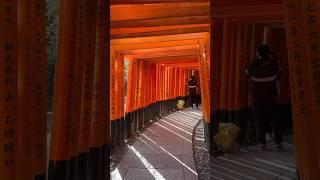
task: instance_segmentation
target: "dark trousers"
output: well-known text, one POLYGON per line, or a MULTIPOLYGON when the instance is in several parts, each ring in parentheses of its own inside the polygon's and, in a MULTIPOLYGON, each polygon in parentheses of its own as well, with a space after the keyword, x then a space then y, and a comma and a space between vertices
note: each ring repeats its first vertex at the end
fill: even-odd
POLYGON ((270 132, 270 130, 273 130, 274 135, 275 139, 275 143, 279 145, 282 143, 282 124, 277 112, 277 105, 267 105, 269 106, 263 105, 264 106, 258 105, 254 105, 254 111, 255 119, 258 125, 258 132, 260 143, 265 144, 266 144, 266 137, 265 137, 267 132, 270 132))
POLYGON ((197 109, 198 107, 197 95, 190 95, 189 98, 190 104, 193 109, 193 104, 196 104, 197 109))

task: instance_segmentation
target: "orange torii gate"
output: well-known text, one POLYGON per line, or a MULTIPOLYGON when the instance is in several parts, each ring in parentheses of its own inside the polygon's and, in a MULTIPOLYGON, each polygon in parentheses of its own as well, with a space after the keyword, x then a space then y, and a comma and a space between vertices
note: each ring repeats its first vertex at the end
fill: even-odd
POLYGON ((1 179, 45 179, 47 167, 46 136, 46 106, 47 102, 46 91, 46 63, 45 20, 45 1, 19 1, 0 1, 0 20, 1 24, 0 37, 0 80, 1 78, 0 87, 0 132, 1 130, 0 144, 1 148, 0 153, 0 169, 1 179))
MULTIPOLYGON (((292 105, 294 133, 295 147, 295 151, 297 162, 298 172, 301 179, 317 179, 319 170, 319 147, 320 141, 314 139, 319 133, 319 98, 319 55, 318 50, 319 38, 317 35, 320 27, 317 20, 320 16, 318 11, 319 3, 311 0, 284 0, 282 6, 282 1, 275 0, 273 1, 218 1, 211 1, 211 16, 213 17, 211 21, 211 51, 213 55, 211 62, 215 66, 211 66, 211 104, 213 108, 211 112, 211 137, 218 132, 217 126, 220 121, 243 121, 243 117, 247 117, 245 110, 249 105, 248 98, 247 80, 244 79, 243 72, 245 65, 255 58, 255 49, 259 43, 267 43, 273 49, 277 49, 274 53, 279 59, 280 63, 283 67, 284 80, 280 82, 281 91, 280 92, 280 104, 285 104, 291 101, 292 105), (284 22, 281 13, 285 15, 286 28, 275 28, 269 29, 253 21, 271 21, 284 22), (228 6, 233 6, 234 8, 224 12, 218 10, 228 6), (255 11, 250 9, 249 6, 256 8, 255 17, 249 15, 255 11), (277 12, 271 10, 267 11, 269 5, 270 9, 272 3, 277 12), (289 53, 289 59, 285 56, 287 49, 289 53), (287 41, 285 39, 285 29, 287 36, 287 41), (237 62, 234 64, 228 64, 228 62, 237 62), (229 22, 231 17, 234 22, 229 22), (223 44, 222 48, 218 46, 223 44), (291 91, 292 97, 289 96, 291 91), (236 51, 232 50, 236 47, 236 51), (221 75, 221 79, 217 78, 221 75), (288 83, 290 78, 290 85, 288 83)), ((211 147, 213 154, 215 148, 213 143, 211 147)))
MULTIPOLYGON (((54 103, 49 170, 49 179, 83 179, 87 177, 94 179, 108 179, 109 173, 105 173, 107 168, 109 144, 115 145, 142 126, 155 115, 168 113, 175 105, 176 99, 186 95, 185 83, 189 75, 189 68, 196 65, 161 64, 131 57, 129 65, 129 91, 127 92, 126 111, 124 111, 123 78, 123 58, 117 48, 130 49, 133 45, 116 45, 110 49, 110 31, 109 14, 110 6, 107 1, 71 0, 61 0, 58 52, 56 71, 54 103), (113 128, 109 142, 110 121, 113 128), (121 126, 128 120, 127 126, 121 126), (180 82, 173 85, 172 81, 180 82)), ((204 101, 204 117, 210 129, 211 141, 218 128, 219 121, 242 121, 247 117, 248 101, 248 86, 242 70, 255 57, 255 47, 264 41, 274 48, 285 47, 286 42, 290 61, 283 61, 284 70, 290 78, 290 88, 281 90, 283 104, 292 101, 295 150, 300 179, 318 179, 320 143, 315 137, 319 136, 320 83, 319 73, 320 69, 319 60, 319 2, 312 0, 278 0, 260 1, 256 0, 232 1, 212 0, 211 9, 204 4, 202 11, 193 11, 193 16, 202 16, 194 19, 180 17, 166 23, 165 20, 175 12, 167 11, 161 24, 176 22, 183 24, 182 20, 198 23, 208 23, 206 13, 211 12, 210 42, 193 34, 194 39, 186 40, 177 35, 174 42, 167 42, 136 44, 133 49, 144 47, 172 46, 177 43, 199 45, 199 53, 196 59, 200 71, 201 89, 204 101), (267 30, 257 22, 266 21, 285 22, 287 28, 267 30), (281 39, 279 44, 273 42, 281 39)), ((0 118, 1 144, 0 159, 0 169, 1 179, 7 180, 18 179, 45 179, 47 172, 46 153, 46 72, 45 49, 45 2, 37 0, 0 1, 0 118)), ((274 52, 286 59, 286 50, 274 52)), ((150 21, 142 21, 153 26, 158 22, 150 21)), ((288 87, 289 83, 282 81, 282 87, 288 87)), ((146 2, 143 0, 134 0, 137 4, 146 2)), ((124 26, 119 21, 112 26, 124 26)), ((136 26, 132 21, 125 26, 136 26)), ((187 8, 180 14, 189 14, 187 8)), ((134 18, 139 18, 142 14, 136 13, 134 18)), ((163 14, 157 14, 153 17, 162 17, 163 14)), ((153 9, 164 11, 163 7, 153 9)), ((210 149, 215 150, 213 142, 210 149)), ((120 4, 128 0, 119 0, 120 4)), ((207 28, 199 28, 203 32, 207 28)), ((155 2, 168 2, 167 0, 155 2)), ((142 35, 137 32, 136 36, 142 35)))
MULTIPOLYGON (((182 67, 179 66, 176 61, 145 61, 136 59, 131 56, 127 56, 128 64, 128 79, 126 99, 126 103, 123 103, 121 108, 123 109, 125 104, 126 108, 125 118, 124 121, 125 125, 112 127, 113 137, 111 138, 115 145, 120 142, 129 137, 139 129, 143 127, 152 120, 168 113, 176 109, 177 100, 186 97, 186 81, 189 73, 180 73, 178 77, 178 71, 187 72, 189 67, 196 66, 196 61, 186 64, 182 67), (127 130, 121 129, 123 126, 127 130), (120 131, 120 134, 115 133, 120 131)), ((117 99, 124 99, 124 96, 118 96, 117 99)), ((119 74, 117 75, 123 76, 123 74, 119 74)), ((117 124, 116 120, 113 124, 117 124)), ((120 84, 122 87, 124 84, 120 84)), ((123 61, 124 59, 119 60, 123 61)))

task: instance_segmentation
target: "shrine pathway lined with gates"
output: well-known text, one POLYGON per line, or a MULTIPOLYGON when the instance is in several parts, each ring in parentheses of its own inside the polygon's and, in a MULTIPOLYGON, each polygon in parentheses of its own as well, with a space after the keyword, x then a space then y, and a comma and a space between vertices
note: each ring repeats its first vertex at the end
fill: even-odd
POLYGON ((189 180, 198 179, 193 156, 192 143, 192 136, 195 125, 203 118, 201 110, 195 110, 187 109, 187 110, 176 112, 153 123, 137 140, 129 149, 115 170, 111 174, 111 180, 131 179, 142 180, 146 179, 189 180))

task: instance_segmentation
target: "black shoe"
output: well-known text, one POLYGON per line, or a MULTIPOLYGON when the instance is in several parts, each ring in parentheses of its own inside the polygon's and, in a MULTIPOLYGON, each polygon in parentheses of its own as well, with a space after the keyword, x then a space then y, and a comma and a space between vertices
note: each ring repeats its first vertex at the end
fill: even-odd
POLYGON ((216 157, 214 158, 221 156, 225 155, 224 154, 224 152, 220 149, 216 149, 218 150, 214 150, 214 154, 213 157, 216 157))
POLYGON ((266 150, 267 148, 266 149, 266 144, 262 144, 261 147, 262 150, 266 150))
POLYGON ((281 145, 277 145, 276 148, 278 151, 284 151, 284 147, 281 145))

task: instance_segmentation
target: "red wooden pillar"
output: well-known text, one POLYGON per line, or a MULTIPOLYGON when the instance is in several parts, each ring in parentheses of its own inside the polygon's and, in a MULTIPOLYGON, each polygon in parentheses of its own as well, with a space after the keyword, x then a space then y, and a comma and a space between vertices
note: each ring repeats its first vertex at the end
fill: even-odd
POLYGON ((85 58, 83 62, 83 72, 81 92, 81 105, 80 118, 79 141, 78 149, 79 153, 78 166, 79 167, 78 176, 78 180, 85 179, 85 177, 89 175, 89 167, 88 165, 90 146, 91 124, 93 95, 94 70, 95 61, 96 43, 96 30, 97 8, 97 0, 91 1, 92 0, 87 0, 85 6, 85 13, 87 13, 84 19, 84 22, 86 26, 86 31, 83 33, 86 37, 84 47, 84 56, 85 58))
POLYGON ((105 39, 108 39, 107 30, 109 27, 106 22, 107 22, 107 6, 106 1, 102 0, 98 0, 98 15, 96 25, 97 29, 96 40, 96 57, 94 71, 93 99, 92 110, 92 121, 91 125, 90 146, 90 166, 92 167, 90 173, 90 177, 93 179, 107 179, 106 174, 111 174, 107 171, 109 163, 109 154, 109 128, 110 119, 108 113, 109 96, 108 75, 108 70, 109 66, 107 46, 108 44, 105 39))
POLYGON ((232 24, 231 39, 231 44, 229 54, 230 52, 230 60, 228 72, 229 72, 228 83, 229 81, 228 94, 228 103, 227 107, 228 113, 228 122, 235 122, 235 96, 236 86, 235 88, 236 82, 236 78, 237 74, 236 74, 237 54, 237 44, 238 38, 237 40, 238 30, 238 24, 237 22, 233 22, 232 24))
POLYGON ((291 85, 293 108, 294 129, 295 149, 299 172, 301 179, 309 180, 318 179, 320 170, 320 141, 314 137, 319 137, 319 132, 320 125, 319 121, 320 115, 320 65, 319 40, 320 25, 319 21, 320 17, 320 2, 312 0, 284 0, 285 19, 287 32, 287 39, 289 55, 289 62, 291 85))
POLYGON ((18 143, 16 148, 17 160, 16 179, 23 179, 44 178, 46 173, 46 121, 46 104, 46 66, 45 35, 44 2, 38 1, 18 1, 18 41, 19 45, 18 52, 18 117, 17 130, 12 131, 6 130, 4 131, 4 135, 8 137, 12 136, 17 132, 17 141, 18 143), (39 17, 35 15, 39 13, 39 17))
POLYGON ((238 116, 239 119, 239 114, 242 109, 243 108, 241 104, 242 94, 243 96, 242 92, 247 91, 247 90, 243 84, 248 79, 245 79, 244 72, 246 64, 246 60, 247 61, 244 56, 245 50, 245 24, 241 22, 239 22, 238 25, 237 37, 236 52, 236 67, 235 71, 236 75, 235 82, 235 109, 238 113, 239 112, 237 116, 238 116))
POLYGON ((71 147, 69 150, 69 155, 71 159, 69 163, 68 174, 68 179, 77 179, 78 177, 77 161, 79 153, 78 144, 79 146, 79 135, 80 125, 82 93, 83 75, 83 71, 85 56, 85 52, 86 36, 83 36, 86 30, 85 19, 87 15, 83 7, 87 5, 85 0, 81 0, 79 3, 79 7, 77 15, 77 28, 76 39, 73 40, 76 41, 76 56, 77 62, 75 65, 73 75, 74 78, 73 83, 73 87, 72 108, 73 106, 72 113, 73 115, 71 121, 72 126, 71 129, 71 138, 70 136, 71 142, 71 147))
POLYGON ((230 37, 231 38, 230 34, 232 33, 232 27, 231 20, 229 19, 225 19, 224 21, 223 30, 223 34, 222 51, 222 55, 221 60, 222 58, 221 69, 221 92, 220 90, 221 96, 220 106, 221 114, 221 118, 222 122, 227 120, 228 102, 228 91, 230 86, 229 79, 229 67, 230 61, 231 41, 230 37))
POLYGON ((37 62, 35 65, 36 69, 35 73, 37 74, 35 87, 35 98, 36 102, 35 107, 36 116, 35 121, 36 124, 34 128, 34 149, 33 159, 34 157, 33 165, 33 169, 34 179, 45 179, 47 175, 47 120, 46 122, 47 116, 47 71, 46 42, 46 22, 45 9, 46 9, 44 0, 36 0, 34 6, 35 14, 34 12, 35 20, 34 18, 35 24, 34 28, 35 38, 35 54, 37 62))
POLYGON ((215 155, 217 148, 214 143, 213 139, 215 134, 219 133, 219 129, 220 115, 221 111, 220 106, 222 100, 220 95, 221 93, 222 79, 220 78, 222 69, 221 70, 222 64, 222 46, 223 40, 222 36, 224 24, 223 20, 217 19, 211 19, 210 26, 210 83, 210 105, 211 109, 210 114, 209 135, 210 145, 210 154, 211 156, 215 155))
POLYGON ((0 162, 1 160, 0 169, 1 179, 6 180, 11 180, 16 178, 16 154, 15 149, 17 148, 16 139, 17 135, 14 133, 17 129, 17 98, 18 94, 17 67, 18 62, 17 57, 18 44, 17 41, 17 1, 0 1, 0 22, 1 26, 0 31, 0 59, 1 57, 0 66, 0 120, 1 118, 0 127, 0 132, 14 132, 8 136, 4 136, 4 133, 1 134, 0 139, 0 145, 2 148, 0 152, 0 162), (6 10, 10 8, 10 11, 6 10))
POLYGON ((236 60, 236 66, 235 73, 236 71, 235 88, 235 121, 240 127, 239 139, 243 142, 246 140, 246 135, 249 130, 247 129, 248 115, 247 116, 248 108, 248 79, 245 75, 245 69, 249 61, 247 48, 250 42, 248 38, 251 37, 250 31, 249 31, 251 26, 247 25, 243 22, 239 22, 238 26, 238 30, 236 60))
POLYGON ((59 24, 57 55, 56 68, 55 84, 53 102, 52 128, 51 137, 51 146, 49 168, 49 179, 67 179, 67 173, 70 156, 69 152, 72 146, 71 138, 72 116, 73 110, 72 104, 74 87, 73 81, 73 77, 75 69, 76 56, 75 49, 77 45, 74 38, 76 36, 77 32, 78 3, 73 0, 67 0, 65 1, 61 1, 60 5, 61 9, 59 24))

